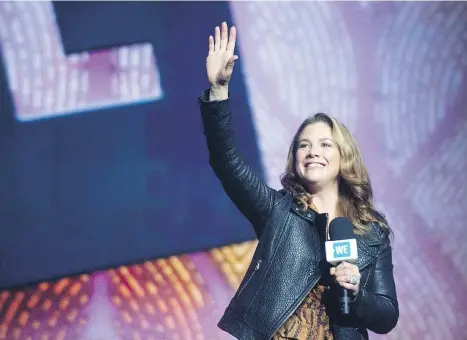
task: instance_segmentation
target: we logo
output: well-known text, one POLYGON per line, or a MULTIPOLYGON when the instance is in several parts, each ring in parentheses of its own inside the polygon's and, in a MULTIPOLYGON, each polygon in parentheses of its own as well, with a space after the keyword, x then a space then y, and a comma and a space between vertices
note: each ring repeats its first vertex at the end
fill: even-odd
POLYGON ((350 246, 350 242, 346 241, 345 242, 341 242, 335 243, 333 245, 334 257, 337 258, 349 257, 350 255, 351 250, 350 246))

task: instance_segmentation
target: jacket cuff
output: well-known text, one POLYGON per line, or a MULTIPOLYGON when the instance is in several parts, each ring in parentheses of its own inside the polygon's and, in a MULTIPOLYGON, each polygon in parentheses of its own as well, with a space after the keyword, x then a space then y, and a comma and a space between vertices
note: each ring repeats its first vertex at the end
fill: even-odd
POLYGON ((223 100, 219 100, 209 101, 210 89, 205 89, 198 98, 198 102, 201 108, 202 115, 206 117, 209 116, 216 116, 221 119, 226 116, 227 116, 230 110, 230 91, 227 99, 223 100))

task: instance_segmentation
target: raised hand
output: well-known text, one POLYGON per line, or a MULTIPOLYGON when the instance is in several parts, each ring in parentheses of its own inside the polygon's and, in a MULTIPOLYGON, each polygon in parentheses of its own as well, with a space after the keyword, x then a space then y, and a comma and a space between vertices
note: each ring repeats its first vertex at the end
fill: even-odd
POLYGON ((206 67, 208 79, 212 89, 215 88, 226 86, 230 80, 235 62, 238 58, 234 53, 236 37, 236 31, 235 27, 231 27, 229 37, 228 34, 228 28, 227 23, 223 22, 220 30, 219 26, 215 27, 215 36, 209 35, 209 52, 206 61, 206 67))

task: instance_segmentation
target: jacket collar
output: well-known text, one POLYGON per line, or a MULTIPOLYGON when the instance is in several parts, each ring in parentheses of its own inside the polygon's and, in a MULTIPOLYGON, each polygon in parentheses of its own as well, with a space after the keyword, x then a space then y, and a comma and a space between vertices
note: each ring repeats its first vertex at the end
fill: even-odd
MULTIPOLYGON (((360 235, 356 234, 355 236, 357 243, 358 258, 356 263, 360 270, 361 270, 367 266, 375 260, 378 254, 378 246, 382 244, 381 239, 374 233, 370 231, 370 234, 364 235, 360 235)), ((294 200, 291 207, 292 212, 297 215, 304 219, 317 224, 326 223, 327 214, 320 214, 316 212, 312 209, 302 210, 294 200)))
POLYGON ((291 210, 292 208, 292 212, 301 217, 312 222, 314 222, 318 214, 313 210, 312 209, 302 210, 296 202, 293 202, 292 205, 291 210))

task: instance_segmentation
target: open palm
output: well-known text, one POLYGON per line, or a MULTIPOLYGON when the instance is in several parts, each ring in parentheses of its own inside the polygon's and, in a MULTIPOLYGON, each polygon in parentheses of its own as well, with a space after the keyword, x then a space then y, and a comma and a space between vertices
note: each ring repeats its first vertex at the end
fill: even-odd
POLYGON ((231 27, 229 36, 227 24, 223 22, 220 30, 218 26, 215 29, 215 38, 211 34, 209 37, 209 52, 206 61, 206 67, 208 79, 211 86, 221 85, 225 85, 230 81, 235 61, 239 58, 234 53, 236 37, 236 31, 235 27, 231 27))

